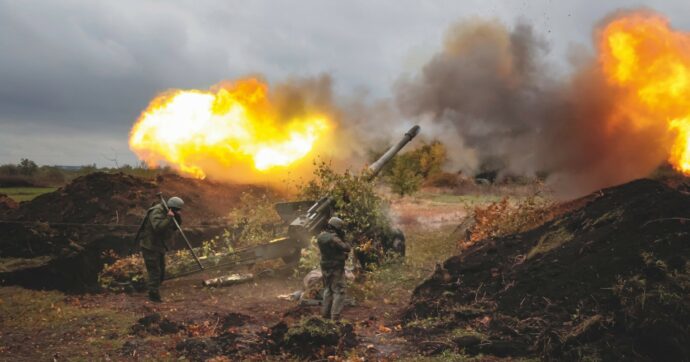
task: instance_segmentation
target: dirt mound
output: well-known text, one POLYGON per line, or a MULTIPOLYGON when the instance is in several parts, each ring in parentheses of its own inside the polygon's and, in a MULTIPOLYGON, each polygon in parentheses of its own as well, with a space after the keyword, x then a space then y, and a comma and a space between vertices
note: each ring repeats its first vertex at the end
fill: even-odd
POLYGON ((131 328, 131 334, 143 337, 147 335, 157 335, 157 336, 169 334, 174 334, 184 329, 183 325, 172 321, 166 318, 162 318, 160 314, 156 313, 153 313, 138 320, 131 328))
POLYGON ((18 203, 11 198, 5 194, 0 193, 0 217, 4 217, 18 207, 18 203))
MULTIPOLYGON (((218 183, 206 180, 189 179, 174 175, 160 176, 153 181, 120 173, 112 174, 98 172, 81 177, 54 192, 41 195, 6 212, 4 218, 12 222, 0 223, 0 278, 5 284, 18 284, 29 287, 58 289, 79 292, 98 289, 97 276, 104 263, 111 263, 115 257, 137 253, 138 245, 132 240, 147 209, 158 201, 157 192, 162 191, 166 197, 177 195, 182 197, 186 204, 183 213, 183 227, 194 245, 224 230, 225 217, 244 191, 265 190, 255 186, 218 183), (40 265, 30 268, 10 269, 2 267, 9 258, 33 259, 42 256, 40 265)), ((178 240, 171 245, 172 249, 184 248, 183 240, 178 240)), ((11 265, 26 265, 34 263, 17 263, 13 261, 11 265)))
POLYGON ((185 200, 184 223, 194 225, 213 223, 216 219, 225 217, 232 206, 236 202, 243 191, 255 190, 259 187, 243 185, 233 185, 204 180, 186 178, 172 174, 159 176, 153 181, 121 173, 113 174, 99 172, 80 177, 54 192, 41 195, 30 202, 24 203, 12 214, 13 219, 20 220, 53 222, 88 223, 138 224, 146 209, 160 200, 155 194, 160 191, 167 197, 174 195, 180 196, 185 200))
POLYGON ((627 184, 603 190, 590 196, 587 204, 528 232, 484 241, 439 265, 431 277, 415 289, 409 308, 404 312, 405 334, 425 352, 433 353, 448 349, 463 350, 467 353, 517 357, 526 356, 550 359, 601 359, 684 360, 690 355, 690 303, 687 299, 690 283, 688 252, 690 248, 690 196, 652 180, 638 180, 627 184))
POLYGON ((297 324, 287 329, 282 339, 278 341, 277 345, 291 354, 305 358, 310 357, 325 356, 334 355, 338 352, 357 345, 357 341, 352 324, 344 324, 340 325, 330 320, 325 320, 318 317, 310 317, 302 320, 297 324))
POLYGON ((191 360, 206 360, 213 357, 226 356, 233 360, 244 359, 265 359, 266 355, 280 356, 285 359, 304 358, 308 359, 323 358, 341 353, 355 347, 358 343, 353 324, 340 324, 317 317, 308 317, 290 326, 286 322, 282 321, 270 328, 263 327, 261 331, 253 333, 231 329, 222 328, 218 334, 206 337, 197 337, 185 339, 175 346, 179 354, 191 360))

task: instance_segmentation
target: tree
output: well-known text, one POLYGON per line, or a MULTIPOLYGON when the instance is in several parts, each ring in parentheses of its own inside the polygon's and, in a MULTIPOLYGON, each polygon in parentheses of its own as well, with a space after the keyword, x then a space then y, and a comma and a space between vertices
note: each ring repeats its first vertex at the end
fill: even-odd
POLYGON ((19 162, 18 167, 20 174, 27 176, 31 176, 31 175, 35 174, 38 169, 38 167, 36 163, 35 162, 25 158, 21 158, 20 163, 19 162))
POLYGON ((433 141, 432 143, 426 144, 411 153, 418 159, 419 171, 425 180, 426 179, 433 175, 441 172, 443 164, 447 161, 447 151, 445 146, 439 141, 433 141))
POLYGON ((385 177, 393 192, 401 196, 408 195, 418 191, 424 178, 418 167, 418 163, 416 159, 409 154, 404 154, 394 158, 390 174, 385 177))
POLYGON ((411 194, 418 191, 424 181, 442 173, 442 167, 447 159, 447 152, 445 147, 440 141, 433 141, 430 143, 425 143, 416 149, 396 156, 391 163, 388 170, 384 175, 385 179, 392 189, 392 191, 402 196, 411 194))

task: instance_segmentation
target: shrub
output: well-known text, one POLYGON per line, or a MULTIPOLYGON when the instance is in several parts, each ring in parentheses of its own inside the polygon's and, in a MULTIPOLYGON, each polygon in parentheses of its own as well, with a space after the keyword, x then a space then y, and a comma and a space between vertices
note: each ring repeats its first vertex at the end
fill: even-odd
POLYGON ((0 175, 0 187, 33 187, 35 186, 33 182, 30 177, 25 176, 21 175, 0 175))
POLYGON ((15 176, 20 174, 19 170, 17 166, 13 164, 3 164, 5 165, 0 165, 0 175, 7 176, 15 176))
POLYGON ((419 190, 423 181, 423 177, 419 172, 414 161, 411 157, 407 157, 403 155, 395 160, 391 172, 386 178, 387 181, 392 191, 400 196, 409 195, 419 190))
POLYGON ((39 171, 40 177, 43 183, 53 185, 60 185, 64 184, 66 179, 64 174, 61 170, 56 167, 42 166, 39 171))
POLYGON ((503 198, 501 201, 493 203, 485 207, 475 206, 472 217, 474 223, 466 230, 466 234, 460 242, 462 247, 467 247, 481 240, 496 237, 519 233, 535 228, 552 219, 556 215, 550 210, 554 205, 550 202, 542 200, 534 196, 531 196, 511 205, 507 198, 503 198))
POLYGON ((346 224, 345 229, 346 234, 351 235, 356 243, 367 237, 371 237, 373 230, 385 230, 390 229, 386 206, 383 200, 374 192, 374 182, 365 176, 353 175, 349 170, 341 174, 336 172, 325 162, 315 165, 314 179, 298 186, 299 196, 305 199, 317 200, 325 196, 329 196, 334 199, 334 210, 336 215, 344 220, 346 224))
POLYGON ((241 196, 239 201, 228 216, 239 226, 235 231, 235 235, 229 236, 237 242, 233 247, 253 245, 269 241, 273 238, 273 229, 268 227, 281 221, 274 209, 274 201, 265 193, 244 192, 241 196))
POLYGON ((442 173, 442 167, 447 159, 447 152, 445 147, 440 141, 434 141, 409 152, 396 156, 393 160, 390 166, 385 169, 384 175, 385 179, 395 193, 401 196, 411 194, 419 190, 423 181, 442 173))
POLYGON ((461 183, 458 174, 445 172, 440 172, 430 176, 424 183, 424 185, 428 186, 445 188, 449 188, 453 189, 458 187, 461 183))

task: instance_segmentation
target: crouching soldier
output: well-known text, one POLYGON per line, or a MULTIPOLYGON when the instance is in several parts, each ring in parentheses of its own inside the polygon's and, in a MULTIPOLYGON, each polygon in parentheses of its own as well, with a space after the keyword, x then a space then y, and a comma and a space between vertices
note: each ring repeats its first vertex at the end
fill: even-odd
POLYGON ((345 263, 352 246, 344 241, 344 234, 343 230, 344 222, 340 218, 332 217, 328 222, 326 229, 318 235, 317 240, 321 255, 321 268, 324 287, 321 315, 327 319, 339 320, 340 316, 345 300, 345 263))
POLYGON ((158 204, 149 209, 143 222, 140 237, 140 245, 148 276, 147 283, 149 300, 156 302, 161 302, 159 288, 163 281, 165 276, 165 253, 168 249, 166 242, 171 238, 176 228, 173 217, 181 224, 180 212, 184 204, 183 200, 178 197, 172 197, 167 201, 168 209, 161 203, 158 204))

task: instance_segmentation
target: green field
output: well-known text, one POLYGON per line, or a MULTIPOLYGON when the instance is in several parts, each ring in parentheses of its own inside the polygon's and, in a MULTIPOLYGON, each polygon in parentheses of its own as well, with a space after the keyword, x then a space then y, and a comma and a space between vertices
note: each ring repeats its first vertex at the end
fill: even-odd
POLYGON ((26 201, 30 200, 42 194, 55 191, 58 188, 52 187, 9 187, 7 188, 0 188, 0 194, 6 194, 17 202, 26 201))
POLYGON ((449 204, 463 203, 468 204, 477 204, 497 202, 501 200, 503 196, 488 194, 463 194, 459 195, 453 194, 433 193, 420 192, 416 196, 421 199, 427 200, 438 203, 449 204))

